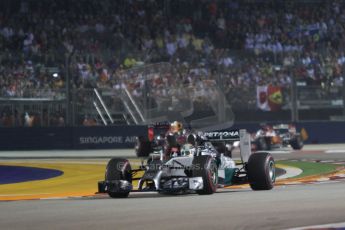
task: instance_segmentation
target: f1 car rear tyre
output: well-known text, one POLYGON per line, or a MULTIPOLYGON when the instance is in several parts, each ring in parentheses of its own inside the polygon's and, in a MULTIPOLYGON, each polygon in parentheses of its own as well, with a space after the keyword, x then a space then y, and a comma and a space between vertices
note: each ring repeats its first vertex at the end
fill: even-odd
MULTIPOLYGON (((132 182, 131 167, 130 163, 127 159, 119 158, 112 158, 108 163, 106 168, 105 179, 107 181, 121 180, 125 180, 131 183, 132 182)), ((128 197, 129 193, 130 192, 108 192, 109 196, 113 198, 123 198, 128 197)))
POLYGON ((232 155, 232 151, 228 149, 226 145, 223 143, 213 143, 212 145, 215 147, 218 153, 222 153, 226 156, 230 157, 231 159, 232 155))
POLYGON ((275 170, 275 163, 273 158, 272 155, 266 152, 256 152, 258 153, 253 153, 249 158, 247 167, 248 179, 250 186, 253 190, 269 190, 273 188, 275 181, 276 177, 275 170))
POLYGON ((216 192, 218 181, 218 173, 216 161, 211 156, 205 155, 203 156, 198 156, 194 157, 192 165, 193 165, 192 173, 193 177, 202 177, 203 181, 203 188, 204 189, 200 190, 195 191, 200 195, 212 194, 216 192))
POLYGON ((302 149, 304 144, 302 139, 300 135, 298 135, 294 137, 290 142, 291 147, 295 150, 299 150, 302 149))
POLYGON ((148 138, 143 136, 139 136, 137 139, 137 142, 135 148, 137 157, 148 157, 149 155, 153 150, 152 149, 152 144, 148 139, 148 138))
POLYGON ((256 144, 257 150, 270 150, 271 146, 270 145, 270 139, 265 137, 260 137, 256 140, 256 144))

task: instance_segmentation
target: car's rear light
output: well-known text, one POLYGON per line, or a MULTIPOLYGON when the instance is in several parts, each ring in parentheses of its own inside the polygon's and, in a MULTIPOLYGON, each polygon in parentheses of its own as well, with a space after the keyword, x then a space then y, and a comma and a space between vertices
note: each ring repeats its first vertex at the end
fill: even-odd
POLYGON ((154 129, 151 127, 149 127, 148 130, 148 137, 149 141, 153 141, 154 137, 154 129))

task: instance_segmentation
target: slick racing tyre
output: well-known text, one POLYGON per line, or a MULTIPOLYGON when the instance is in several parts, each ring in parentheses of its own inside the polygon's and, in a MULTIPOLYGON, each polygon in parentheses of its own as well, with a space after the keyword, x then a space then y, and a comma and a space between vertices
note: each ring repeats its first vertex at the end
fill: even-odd
POLYGON ((295 150, 299 150, 302 149, 304 144, 302 139, 300 135, 296 135, 293 139, 291 139, 290 143, 291 147, 295 150))
POLYGON ((148 157, 150 153, 154 152, 153 151, 152 148, 152 144, 148 139, 148 138, 143 136, 139 136, 137 139, 137 142, 135 148, 136 156, 139 157, 148 157))
POLYGON ((259 137, 256 141, 256 146, 258 151, 261 150, 270 150, 271 147, 270 142, 270 138, 264 137, 259 137))
POLYGON ((250 186, 253 190, 269 190, 273 188, 275 181, 276 177, 275 170, 275 163, 273 158, 270 153, 264 152, 256 152, 258 153, 253 153, 250 157, 248 161, 247 167, 248 179, 250 186))
POLYGON ((208 194, 212 194, 216 192, 218 181, 218 171, 216 161, 211 156, 205 155, 203 156, 196 156, 193 160, 193 164, 192 162, 193 167, 192 172, 193 177, 202 177, 203 181, 203 188, 204 189, 200 190, 195 191, 200 195, 208 194))
POLYGON ((228 149, 228 147, 223 143, 213 143, 213 145, 216 149, 218 153, 223 153, 225 157, 226 156, 227 156, 231 158, 232 156, 232 151, 228 149))
MULTIPOLYGON (((106 168, 105 179, 107 181, 125 180, 131 183, 132 182, 131 167, 130 163, 127 159, 119 158, 112 158, 108 163, 106 168)), ((114 192, 108 191, 109 196, 113 198, 123 198, 128 197, 129 193, 130 192, 114 192)))

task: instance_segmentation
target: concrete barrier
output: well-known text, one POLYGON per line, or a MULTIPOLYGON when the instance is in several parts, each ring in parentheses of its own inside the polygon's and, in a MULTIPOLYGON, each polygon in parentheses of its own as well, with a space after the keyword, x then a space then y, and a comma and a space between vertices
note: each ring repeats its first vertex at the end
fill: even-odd
MULTIPOLYGON (((136 140, 136 136, 147 135, 147 126, 112 126, 100 127, 47 127, 17 128, 0 128, 0 150, 37 150, 60 149, 110 149, 133 148, 136 140)), ((300 122, 296 123, 297 130, 305 129, 308 135, 308 139, 306 143, 320 144, 329 143, 345 143, 345 122, 339 121, 331 121, 329 122, 300 122)), ((237 123, 231 128, 238 129, 243 128, 254 133, 260 128, 260 123, 237 123)))
MULTIPOLYGON (((308 138, 304 143, 315 144, 340 143, 345 143, 345 122, 341 121, 322 121, 318 122, 300 122, 294 123, 299 133, 303 127, 308 134, 308 138)), ((260 127, 260 123, 238 123, 233 126, 234 129, 243 128, 247 130, 252 133, 256 132, 260 127)), ((271 125, 280 124, 282 123, 265 123, 271 125)), ((286 123, 289 124, 289 122, 286 123)))

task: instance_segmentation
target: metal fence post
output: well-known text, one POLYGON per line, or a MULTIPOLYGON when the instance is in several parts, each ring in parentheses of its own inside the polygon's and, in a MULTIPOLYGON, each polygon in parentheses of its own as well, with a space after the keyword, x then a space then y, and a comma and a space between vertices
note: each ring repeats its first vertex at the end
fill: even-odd
POLYGON ((298 116, 297 99, 297 89, 296 76, 294 75, 291 76, 292 73, 291 68, 290 66, 289 69, 289 73, 292 78, 291 95, 291 121, 293 122, 297 122, 299 120, 298 116))
POLYGON ((71 94, 71 86, 69 69, 70 55, 66 55, 65 61, 65 65, 66 81, 65 79, 66 85, 66 124, 67 126, 71 126, 74 124, 71 124, 71 117, 72 113, 71 106, 72 101, 71 94))
POLYGON ((343 79, 342 84, 343 82, 342 87, 342 99, 343 105, 342 103, 343 109, 343 116, 342 120, 345 120, 345 65, 343 62, 343 69, 342 74, 343 76, 342 77, 343 79))

